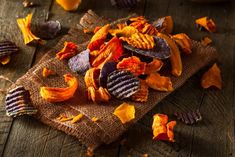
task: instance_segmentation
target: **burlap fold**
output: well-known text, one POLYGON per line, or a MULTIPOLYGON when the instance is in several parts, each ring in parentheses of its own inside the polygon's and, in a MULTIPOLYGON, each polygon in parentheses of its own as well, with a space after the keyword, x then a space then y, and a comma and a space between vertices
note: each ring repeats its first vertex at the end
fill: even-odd
MULTIPOLYGON (((41 60, 23 76, 16 81, 16 85, 23 85, 26 89, 30 91, 32 101, 32 105, 38 109, 38 113, 34 117, 42 122, 59 130, 61 130, 67 134, 77 137, 83 144, 95 148, 102 144, 109 144, 118 138, 123 132, 127 130, 129 126, 137 121, 141 118, 164 98, 171 93, 164 92, 150 91, 148 102, 144 103, 138 103, 126 100, 125 102, 135 105, 136 111, 136 117, 133 122, 123 125, 119 119, 113 115, 114 109, 124 101, 113 99, 107 103, 97 104, 87 101, 85 94, 85 87, 83 78, 84 77, 73 73, 68 67, 66 61, 60 61, 54 57, 55 55, 63 46, 64 41, 70 41, 78 43, 80 50, 86 49, 86 46, 91 36, 83 33, 82 29, 85 28, 93 30, 94 27, 103 25, 108 22, 103 18, 99 17, 92 11, 88 11, 82 18, 80 24, 77 29, 71 29, 67 35, 63 37, 59 43, 51 50, 43 56, 41 60), (79 78, 79 87, 75 95, 71 100, 60 103, 49 103, 42 99, 39 93, 40 86, 55 86, 59 87, 66 86, 63 78, 63 74, 71 73, 79 78), (70 122, 61 122, 56 119, 60 114, 64 114, 68 116, 74 116, 80 113, 85 115, 81 121, 75 124, 71 124, 70 122), (42 77, 42 69, 46 67, 53 70, 59 75, 53 77, 45 78, 42 77), (92 117, 96 117, 100 120, 96 122, 91 121, 92 117)), ((182 58, 183 62, 183 72, 181 77, 171 77, 173 83, 174 89, 178 88, 190 77, 200 69, 212 61, 216 59, 216 50, 211 47, 205 47, 193 40, 193 50, 191 55, 185 56, 182 58)))

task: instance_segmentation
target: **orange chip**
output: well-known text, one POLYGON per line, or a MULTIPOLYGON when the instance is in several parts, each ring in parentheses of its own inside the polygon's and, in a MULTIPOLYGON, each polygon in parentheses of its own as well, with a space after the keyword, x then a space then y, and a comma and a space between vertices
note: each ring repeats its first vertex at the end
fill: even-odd
POLYGON ((89 43, 87 48, 91 51, 95 50, 99 50, 101 45, 103 44, 107 36, 108 32, 110 28, 110 25, 108 24, 104 26, 97 31, 91 39, 90 43, 89 43))
POLYGON ((116 25, 118 29, 122 29, 128 25, 125 23, 119 23, 116 25))
POLYGON ((173 130, 176 124, 176 121, 172 121, 168 122, 168 116, 163 114, 155 114, 153 118, 152 131, 153 129, 153 139, 162 140, 164 140, 172 142, 176 141, 174 139, 174 134, 173 130))
POLYGON ((93 116, 91 120, 94 122, 97 122, 99 119, 100 118, 94 117, 93 116))
POLYGON ((195 21, 197 25, 198 25, 204 28, 210 32, 216 32, 216 26, 213 20, 207 17, 203 17, 201 18, 200 18, 195 21))
POLYGON ((131 26, 127 26, 122 29, 113 29, 109 30, 109 32, 112 36, 125 37, 129 37, 134 34, 138 32, 139 31, 135 28, 131 26))
POLYGON ((33 13, 29 14, 24 18, 17 19, 17 23, 19 27, 22 32, 24 40, 24 43, 27 44, 31 43, 33 41, 38 41, 41 39, 37 37, 31 32, 30 26, 31 28, 31 22, 33 14, 31 14, 33 13))
POLYGON ((73 117, 71 123, 73 124, 79 121, 80 121, 83 116, 83 114, 79 113, 81 114, 76 115, 78 116, 73 117))
POLYGON ((146 63, 145 62, 141 62, 141 61, 138 57, 134 56, 126 58, 125 58, 117 64, 117 69, 122 69, 127 70, 134 74, 136 76, 141 75, 139 74, 144 74, 145 72, 146 63))
POLYGON ((201 44, 204 46, 206 46, 212 43, 212 39, 211 39, 208 37, 204 37, 203 39, 202 37, 201 44))
POLYGON ((152 59, 154 60, 146 65, 145 74, 148 74, 160 71, 161 67, 162 69, 163 63, 161 60, 157 59, 152 59))
POLYGON ((76 48, 78 48, 76 44, 72 42, 65 42, 64 44, 64 48, 56 54, 56 57, 60 60, 67 59, 72 57, 78 53, 78 49, 76 48))
POLYGON ((52 102, 61 102, 69 99, 73 97, 74 94, 78 87, 78 82, 76 78, 70 74, 65 74, 67 75, 64 75, 65 82, 70 86, 68 87, 63 88, 55 87, 41 87, 40 89, 40 93, 41 97, 47 101, 52 102))
POLYGON ((93 32, 95 33, 99 31, 102 27, 101 26, 97 26, 97 28, 96 26, 93 32))
POLYGON ((218 88, 218 89, 222 89, 222 83, 221 72, 219 68, 216 63, 208 70, 208 71, 203 74, 201 81, 201 86, 206 89, 212 86, 214 86, 218 88))
POLYGON ((47 68, 43 68, 42 75, 43 77, 47 77, 51 75, 55 75, 55 72, 54 71, 47 68))
POLYGON ((122 103, 121 105, 116 108, 113 114, 119 118, 122 123, 123 124, 124 124, 131 121, 131 120, 135 119, 135 107, 132 105, 130 105, 126 103, 122 103))
POLYGON ((156 73, 152 73, 146 78, 146 82, 149 87, 156 90, 160 91, 164 91, 168 92, 173 91, 172 83, 170 78, 169 77, 161 76, 160 74, 156 73))
POLYGON ((172 36, 173 39, 185 54, 189 54, 192 53, 192 46, 191 39, 184 33, 178 33, 180 34, 176 34, 172 36))
POLYGON ((100 73, 100 69, 96 68, 92 68, 88 70, 87 70, 85 75, 84 78, 85 83, 87 87, 95 87, 93 88, 98 89, 98 83, 99 85, 98 80, 98 78, 100 73))
POLYGON ((91 86, 87 88, 88 92, 87 90, 88 94, 88 100, 92 100, 94 102, 108 102, 110 100, 111 96, 108 91, 108 90, 102 87, 98 87, 100 88, 98 90, 91 86))
POLYGON ((144 80, 140 80, 140 87, 139 91, 138 91, 134 94, 131 96, 131 100, 139 102, 147 102, 148 98, 148 92, 149 94, 148 86, 144 80))
POLYGON ((155 45, 155 42, 153 36, 146 34, 139 33, 135 33, 134 35, 133 33, 131 37, 120 37, 121 40, 125 41, 132 46, 140 49, 145 49, 150 50, 148 49, 153 49, 155 45))
POLYGON ((11 57, 9 56, 5 56, 1 58, 0 59, 0 63, 3 65, 5 65, 9 63, 11 59, 11 57))

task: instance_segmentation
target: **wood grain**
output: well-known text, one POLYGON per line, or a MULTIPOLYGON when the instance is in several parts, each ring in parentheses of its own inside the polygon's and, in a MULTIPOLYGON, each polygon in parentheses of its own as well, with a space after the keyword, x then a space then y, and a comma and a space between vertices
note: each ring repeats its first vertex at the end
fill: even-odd
MULTIPOLYGON (((64 28, 62 34, 54 40, 48 41, 46 45, 42 47, 29 47, 23 45, 21 36, 16 36, 16 41, 22 49, 13 60, 14 64, 10 64, 5 67, 0 67, 0 74, 4 74, 11 79, 15 80, 26 72, 31 66, 31 61, 34 65, 48 49, 57 43, 60 37, 67 32, 70 26, 76 26, 80 18, 86 10, 92 9, 100 15, 112 18, 116 18, 125 16, 132 12, 137 12, 153 19, 154 18, 167 15, 172 15, 176 24, 174 32, 186 32, 194 39, 198 40, 204 36, 208 36, 212 38, 215 46, 219 51, 219 65, 222 70, 224 87, 222 91, 211 90, 203 90, 200 86, 200 78, 205 69, 198 73, 186 83, 183 87, 176 91, 164 100, 155 108, 144 117, 141 121, 136 124, 122 137, 128 140, 125 145, 121 145, 117 142, 108 146, 103 146, 96 151, 96 156, 140 156, 146 152, 151 156, 165 157, 166 156, 192 156, 199 157, 208 156, 227 157, 231 156, 235 153, 234 146, 234 119, 233 115, 234 107, 234 79, 235 81, 234 63, 235 41, 234 43, 235 27, 235 6, 234 2, 217 5, 202 5, 196 4, 183 0, 174 1, 170 0, 145 0, 134 10, 130 10, 126 9, 122 10, 111 7, 109 0, 96 1, 98 0, 90 0, 84 1, 78 11, 69 13, 64 11, 53 1, 40 1, 41 5, 39 8, 27 9, 23 9, 21 5, 21 1, 7 0, 0 0, 0 17, 9 21, 15 21, 16 17, 23 17, 29 12, 33 11, 37 20, 45 20, 48 11, 50 20, 59 20, 64 28), (171 115, 176 111, 187 111, 200 108, 204 119, 201 123, 195 126, 189 126, 179 123, 176 129, 176 133, 177 142, 174 144, 156 141, 152 141, 152 135, 151 126, 153 113, 165 113, 171 115), (215 19, 218 27, 218 33, 214 34, 210 34, 206 32, 199 32, 195 26, 194 21, 196 18, 207 15, 215 19)), ((0 155, 7 156, 85 156, 85 149, 76 139, 42 124, 34 119, 29 117, 23 117, 12 122, 11 118, 5 116, 4 106, 0 105, 0 155)), ((7 28, 3 28, 4 24, 0 22, 0 27, 1 33, 6 32, 7 28)), ((9 86, 5 83, 0 83, 1 88, 9 86)), ((14 33, 13 23, 8 29, 14 33)), ((3 105, 3 94, 0 98, 3 105)))

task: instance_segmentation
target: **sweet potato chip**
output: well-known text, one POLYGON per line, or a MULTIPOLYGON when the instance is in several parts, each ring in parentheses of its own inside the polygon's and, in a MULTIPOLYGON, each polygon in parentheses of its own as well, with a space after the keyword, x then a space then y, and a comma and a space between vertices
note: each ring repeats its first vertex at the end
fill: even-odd
POLYGON ((113 114, 119 118, 122 123, 123 124, 124 124, 131 121, 131 120, 135 119, 135 107, 132 105, 130 105, 126 103, 122 103, 121 105, 116 108, 113 114))
POLYGON ((1 57, 0 59, 0 63, 3 65, 5 65, 9 63, 11 59, 11 58, 8 54, 8 56, 1 57))
POLYGON ((134 34, 138 32, 138 31, 135 27, 129 26, 127 26, 122 29, 113 29, 109 30, 109 32, 112 36, 125 37, 129 37, 134 34))
POLYGON ((42 75, 43 77, 47 77, 51 75, 55 75, 55 72, 54 71, 47 68, 43 68, 42 75))
POLYGON ((98 56, 96 57, 92 63, 92 66, 96 67, 103 63, 104 63, 105 60, 107 61, 111 60, 110 59, 114 61, 118 61, 120 57, 123 53, 124 50, 123 49, 121 41, 116 37, 113 37, 100 51, 98 56), (109 60, 106 60, 108 58, 109 56, 109 60))
POLYGON ((68 87, 63 88, 51 87, 41 87, 40 90, 40 94, 42 98, 49 102, 61 102, 69 99, 73 97, 74 94, 78 87, 78 82, 76 78, 70 74, 65 74, 67 75, 64 75, 65 82, 70 86, 68 87))
POLYGON ((17 23, 19 27, 22 32, 24 40, 24 43, 27 44, 31 43, 33 41, 38 41, 41 39, 39 38, 32 33, 30 28, 31 26, 31 22, 33 14, 31 13, 32 14, 28 14, 25 18, 21 18, 17 19, 17 23))
POLYGON ((174 139, 174 134, 173 130, 176 124, 176 121, 174 121, 168 122, 168 116, 163 114, 155 114, 153 118, 154 119, 153 122, 152 126, 153 132, 153 139, 160 140, 164 140, 172 142, 176 141, 174 139))
POLYGON ((206 46, 212 43, 212 39, 209 38, 209 37, 205 37, 201 39, 201 44, 204 46, 206 46))
POLYGON ((126 70, 130 71, 132 73, 136 76, 141 75, 139 74, 144 74, 145 72, 146 64, 145 62, 141 62, 141 61, 138 57, 134 56, 126 58, 125 58, 117 64, 117 69, 126 70))
POLYGON ((140 80, 140 87, 138 91, 134 94, 131 96, 131 100, 139 102, 147 102, 148 98, 148 92, 149 94, 148 86, 144 80, 140 80))
POLYGON ((141 49, 148 49, 146 50, 153 49, 155 45, 155 44, 153 36, 146 34, 138 33, 133 34, 131 37, 127 38, 129 37, 121 37, 120 39, 127 42, 129 44, 134 47, 141 49))
POLYGON ((147 85, 151 88, 159 91, 163 91, 168 92, 173 91, 172 83, 169 77, 161 76, 160 74, 156 73, 151 73, 146 79, 146 81, 147 85))
POLYGON ((108 89, 102 88, 104 87, 99 87, 99 89, 98 90, 93 87, 88 87, 87 91, 88 93, 88 100, 92 100, 94 102, 108 102, 110 100, 111 96, 107 90, 108 89))
POLYGON ((205 28, 207 31, 212 32, 216 32, 216 26, 213 20, 207 17, 203 17, 198 19, 194 22, 199 26, 205 28))
POLYGON ((64 122, 69 121, 73 119, 72 117, 67 117, 66 115, 62 114, 60 115, 58 116, 60 117, 55 118, 61 122, 64 122))
POLYGON ((96 26, 93 32, 95 33, 99 31, 102 27, 101 26, 97 26, 97 28, 96 26))
POLYGON ((56 57, 60 60, 67 59, 72 57, 78 53, 78 49, 76 48, 78 48, 76 44, 72 42, 65 42, 64 44, 64 48, 56 54, 56 57))
POLYGON ((99 81, 98 81, 100 73, 100 69, 96 68, 92 68, 88 70, 87 69, 84 79, 85 83, 87 87, 90 87, 91 86, 95 88, 96 89, 98 89, 99 85, 99 81))
POLYGON ((165 33, 168 34, 172 33, 174 24, 173 21, 172 17, 170 16, 164 16, 166 17, 162 17, 158 19, 153 22, 153 26, 157 28, 156 29, 161 33, 165 33))
POLYGON ((171 49, 171 53, 170 60, 172 68, 172 74, 175 76, 179 76, 181 75, 183 66, 182 67, 182 62, 180 54, 180 52, 177 45, 176 44, 173 39, 172 39, 166 35, 162 33, 158 33, 158 37, 165 39, 169 45, 171 49))
POLYGON ((206 89, 212 86, 219 88, 217 89, 222 89, 222 83, 221 72, 219 68, 216 63, 208 70, 208 71, 203 74, 201 81, 201 86, 206 89))
POLYGON ((99 119, 100 118, 94 117, 93 116, 91 120, 94 122, 97 122, 99 119))
POLYGON ((192 53, 192 46, 191 39, 184 33, 178 33, 180 34, 176 34, 172 36, 173 40, 175 41, 182 51, 183 52, 186 54, 188 54, 192 53))
POLYGON ((81 119, 84 115, 80 113, 81 114, 76 115, 78 116, 73 117, 71 123, 73 124, 81 120, 81 119))
POLYGON ((161 67, 162 69, 163 63, 161 60, 157 59, 152 59, 154 60, 146 65, 145 74, 148 74, 160 71, 161 67))
POLYGON ((108 24, 104 26, 97 31, 91 39, 90 43, 88 45, 88 49, 91 51, 95 50, 99 50, 101 45, 103 44, 107 36, 108 32, 110 28, 110 25, 108 24))

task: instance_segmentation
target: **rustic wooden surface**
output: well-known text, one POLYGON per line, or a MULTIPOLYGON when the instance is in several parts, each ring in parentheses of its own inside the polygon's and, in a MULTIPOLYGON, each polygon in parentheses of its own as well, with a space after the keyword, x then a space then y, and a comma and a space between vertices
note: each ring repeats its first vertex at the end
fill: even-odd
MULTIPOLYGON (((203 5, 192 3, 187 0, 144 0, 134 10, 112 8, 108 0, 84 0, 78 11, 70 13, 64 11, 52 0, 34 0, 41 5, 34 8, 23 8, 22 1, 12 0, 0 0, 0 40, 11 37, 20 46, 21 51, 14 56, 10 64, 4 66, 0 66, 0 75, 4 75, 13 80, 15 80, 21 76, 32 66, 37 63, 44 53, 57 42, 70 27, 75 27, 83 13, 88 9, 92 9, 100 15, 111 18, 115 18, 127 16, 131 12, 142 14, 149 18, 154 18, 167 15, 171 15, 176 23, 175 32, 186 32, 194 39, 198 40, 206 35, 213 39, 213 45, 218 49, 219 55, 219 59, 218 63, 222 70, 223 84, 223 90, 220 91, 211 89, 207 90, 203 90, 200 86, 200 78, 202 74, 206 69, 202 70, 190 79, 185 85, 162 101, 162 102, 125 133, 122 138, 126 141, 124 145, 118 141, 108 146, 103 146, 95 152, 95 156, 104 156, 111 157, 115 156, 126 157, 129 155, 135 157, 139 157, 146 153, 151 157, 174 157, 178 156, 183 157, 189 156, 196 157, 224 157, 235 156, 234 141, 234 106, 235 86, 234 82, 235 78, 234 66, 235 36, 235 2, 222 3, 215 5, 203 5), (153 113, 165 113, 170 115, 177 111, 189 111, 200 107, 204 120, 196 126, 188 126, 179 122, 176 128, 176 136, 177 142, 173 144, 157 141, 152 141, 152 135, 151 126, 153 113), (53 40, 49 41, 43 46, 38 45, 34 47, 25 46, 22 41, 22 37, 16 25, 16 18, 25 16, 30 12, 34 12, 34 21, 40 21, 47 20, 47 15, 49 15, 49 20, 59 20, 63 27, 63 31, 60 36, 53 40), (195 19, 202 16, 209 16, 216 20, 218 32, 214 34, 198 31, 194 23, 195 19)), ((9 157, 56 156, 67 156, 71 157, 76 156, 85 156, 86 150, 76 139, 52 128, 44 125, 32 118, 28 117, 24 117, 13 120, 5 116, 4 103, 4 94, 0 94, 0 156, 9 157)), ((7 88, 10 84, 0 80, 0 88, 7 88)))

